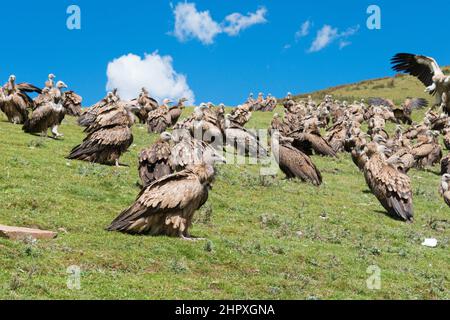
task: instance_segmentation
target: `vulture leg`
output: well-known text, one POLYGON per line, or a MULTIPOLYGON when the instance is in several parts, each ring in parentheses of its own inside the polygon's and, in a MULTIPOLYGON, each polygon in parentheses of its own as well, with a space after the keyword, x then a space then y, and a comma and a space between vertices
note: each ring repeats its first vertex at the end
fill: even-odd
POLYGON ((53 135, 56 138, 65 136, 64 135, 59 133, 58 130, 58 125, 56 125, 52 127, 51 131, 53 135))

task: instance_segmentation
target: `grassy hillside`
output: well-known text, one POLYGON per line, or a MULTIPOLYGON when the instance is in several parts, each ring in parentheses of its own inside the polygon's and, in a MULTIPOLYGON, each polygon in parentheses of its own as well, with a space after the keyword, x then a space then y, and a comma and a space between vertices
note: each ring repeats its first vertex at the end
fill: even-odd
MULTIPOLYGON (((402 74, 398 74, 394 77, 389 77, 364 81, 358 83, 334 87, 308 94, 299 95, 298 98, 304 98, 311 94, 316 99, 320 99, 327 94, 331 94, 338 99, 348 100, 350 103, 361 98, 382 97, 391 99, 397 104, 401 104, 407 96, 414 97, 419 97, 427 99, 430 103, 434 102, 434 98, 424 92, 424 87, 422 83, 414 77, 402 74)), ((450 74, 450 67, 444 67, 443 69, 446 74, 450 74)))
MULTIPOLYGON (((0 299, 205 299, 340 299, 435 299, 449 299, 450 225, 449 209, 438 196, 439 175, 437 167, 427 172, 412 171, 416 220, 415 224, 406 224, 387 217, 366 186, 362 175, 346 154, 335 160, 313 157, 324 176, 324 184, 319 188, 296 181, 285 181, 281 172, 276 179, 262 180, 259 175, 259 166, 219 166, 216 183, 206 206, 197 213, 193 235, 209 238, 208 242, 192 243, 164 237, 132 236, 106 232, 105 228, 118 213, 133 202, 138 192, 136 162, 138 151, 156 139, 141 126, 134 126, 135 143, 122 160, 129 168, 116 168, 65 160, 65 155, 85 137, 73 118, 66 119, 60 130, 66 137, 62 140, 43 139, 26 134, 0 116, 0 223, 59 231, 58 238, 48 241, 16 242, 0 238, 0 299), (81 268, 81 290, 69 290, 66 285, 68 275, 66 269, 74 264, 81 268), (381 290, 369 290, 366 285, 368 267, 373 265, 381 269, 381 290), (420 244, 427 237, 438 238, 439 246, 433 250, 420 244)), ((267 128, 272 115, 256 113, 248 127, 267 128)))

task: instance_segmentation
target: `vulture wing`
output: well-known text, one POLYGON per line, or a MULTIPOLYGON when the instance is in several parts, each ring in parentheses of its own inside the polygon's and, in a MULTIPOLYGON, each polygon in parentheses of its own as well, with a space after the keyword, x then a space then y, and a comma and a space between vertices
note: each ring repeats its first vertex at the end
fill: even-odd
POLYGON ((413 109, 421 109, 428 106, 428 102, 426 99, 420 98, 417 98, 413 99, 408 99, 410 100, 406 103, 405 101, 405 107, 407 106, 408 108, 413 109))
POLYGON ((281 145, 280 148, 280 156, 279 154, 280 167, 285 174, 290 178, 298 178, 304 181, 310 182, 317 186, 321 185, 322 181, 322 177, 319 171, 312 161, 310 157, 290 145, 281 145))
POLYGON ((300 133, 295 136, 294 139, 293 146, 303 152, 307 154, 311 154, 311 150, 314 150, 315 153, 324 156, 337 157, 336 153, 328 142, 319 135, 312 134, 308 134, 300 133))
POLYGON ((149 148, 142 151, 139 156, 139 174, 144 186, 147 186, 154 181, 172 173, 172 169, 168 163, 171 153, 171 149, 169 144, 162 141, 159 141, 149 148))
POLYGON ((32 93, 30 92, 35 92, 39 94, 43 93, 41 92, 43 91, 39 88, 31 84, 27 83, 19 83, 21 84, 17 84, 16 87, 19 91, 23 92, 27 92, 32 93))
MULTIPOLYGON (((188 170, 182 172, 170 175, 154 182, 141 191, 134 204, 129 208, 121 213, 111 224, 108 228, 109 231, 119 231, 133 233, 148 233, 156 235, 163 233, 164 228, 167 228, 168 220, 174 216, 190 216, 204 203, 208 196, 208 192, 200 182, 197 176, 188 170)), ((189 227, 179 220, 178 225, 174 223, 173 228, 183 232, 189 227)))
POLYGON ((54 111, 50 103, 46 103, 41 105, 33 111, 30 119, 26 121, 23 127, 23 130, 28 133, 38 133, 48 130, 47 121, 54 111))
POLYGON ((424 56, 405 53, 398 53, 392 58, 391 62, 393 65, 393 70, 400 72, 404 72, 416 77, 427 87, 431 86, 433 83, 433 77, 437 75, 443 75, 443 71, 442 71, 437 63, 433 58, 424 56))

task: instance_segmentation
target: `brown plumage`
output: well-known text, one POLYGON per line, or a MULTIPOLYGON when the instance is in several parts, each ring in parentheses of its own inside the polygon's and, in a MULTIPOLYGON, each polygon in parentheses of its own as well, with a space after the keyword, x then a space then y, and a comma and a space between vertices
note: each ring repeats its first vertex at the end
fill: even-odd
POLYGON ((58 137, 63 136, 58 131, 58 127, 63 120, 66 114, 66 110, 63 105, 64 103, 64 96, 61 90, 68 87, 63 82, 59 81, 56 87, 44 94, 45 98, 40 99, 40 102, 32 112, 31 117, 24 123, 23 130, 28 133, 40 133, 43 135, 47 135, 47 130, 51 128, 52 133, 54 137, 58 137))
POLYGON ((149 112, 147 121, 148 131, 150 133, 160 134, 167 130, 171 125, 172 123, 172 119, 167 106, 163 105, 164 106, 161 106, 157 109, 150 112, 149 112))
POLYGON ((448 174, 450 174, 450 153, 448 153, 443 159, 442 157, 441 164, 441 175, 448 174))
POLYGON ((241 106, 239 106, 233 110, 228 118, 231 122, 240 126, 243 127, 248 123, 251 118, 252 114, 249 105, 245 104, 241 106))
POLYGON ((183 98, 181 100, 180 98, 178 105, 172 108, 170 108, 169 112, 171 119, 171 126, 173 127, 177 123, 183 112, 184 106, 184 102, 188 101, 186 100, 188 99, 183 98))
POLYGON ((214 176, 214 170, 211 164, 200 164, 188 168, 178 173, 172 174, 154 182, 142 190, 133 205, 121 213, 111 224, 107 230, 112 231, 116 231, 133 234, 145 234, 155 236, 162 235, 174 237, 190 238, 189 229, 192 224, 194 213, 207 201, 209 192, 214 176))
POLYGON ((104 110, 98 115, 93 122, 85 131, 88 135, 81 144, 73 149, 68 157, 68 159, 92 162, 108 165, 114 165, 119 166, 119 159, 122 154, 127 151, 133 140, 131 128, 134 122, 134 118, 130 110, 120 104, 116 103, 104 110))
POLYGON ((89 108, 85 110, 82 114, 78 119, 78 123, 80 126, 87 127, 91 125, 95 120, 97 116, 97 115, 101 113, 103 109, 107 109, 109 105, 114 105, 118 100, 118 98, 114 96, 113 92, 108 92, 107 96, 89 108))
POLYGON ((63 105, 68 115, 77 117, 81 116, 82 112, 82 101, 83 101, 82 97, 77 94, 73 91, 68 91, 64 93, 64 101, 63 105))
POLYGON ((169 133, 165 132, 161 134, 161 138, 157 141, 150 147, 142 150, 139 156, 139 165, 138 169, 140 178, 142 183, 142 186, 145 187, 149 185, 153 182, 165 176, 174 173, 170 165, 169 161, 171 154, 171 148, 170 141, 172 140, 172 136, 169 133))
POLYGON ((411 153, 414 157, 416 162, 416 168, 424 168, 432 166, 440 162, 442 158, 442 150, 434 135, 434 132, 428 131, 426 136, 421 136, 418 144, 411 149, 411 153))
POLYGON ((387 163, 383 153, 384 147, 379 146, 375 143, 370 143, 367 147, 366 153, 369 158, 365 166, 364 171, 366 182, 372 192, 390 215, 396 218, 412 222, 413 220, 413 211, 411 183, 408 176, 400 172, 393 166, 387 163))
POLYGON ((447 150, 450 150, 450 128, 446 128, 445 130, 444 128, 444 144, 447 150))
POLYGON ((275 113, 271 122, 271 125, 269 129, 269 135, 270 135, 275 131, 279 131, 283 136, 287 136, 290 131, 290 130, 289 126, 284 123, 278 113, 275 113))
POLYGON ((0 109, 7 117, 9 122, 16 124, 24 124, 28 119, 28 109, 33 109, 35 105, 33 100, 26 94, 29 92, 34 92, 41 93, 40 89, 28 83, 16 84, 16 77, 13 75, 11 75, 8 81, 5 85, 1 91, 0 96, 0 109))
POLYGON ((442 176, 440 188, 440 193, 444 200, 448 207, 449 206, 450 208, 450 174, 445 174, 442 176))
POLYGON ((294 138, 293 146, 295 147, 304 153, 308 155, 312 155, 313 151, 319 155, 333 157, 337 157, 336 153, 329 143, 318 134, 314 133, 300 133, 290 136, 294 138))
POLYGON ((318 186, 322 184, 322 177, 320 172, 314 164, 309 156, 308 156, 291 145, 293 139, 281 137, 278 132, 274 132, 272 139, 272 151, 279 165, 280 169, 284 172, 288 179, 297 178, 303 181, 312 183, 313 185, 318 186))

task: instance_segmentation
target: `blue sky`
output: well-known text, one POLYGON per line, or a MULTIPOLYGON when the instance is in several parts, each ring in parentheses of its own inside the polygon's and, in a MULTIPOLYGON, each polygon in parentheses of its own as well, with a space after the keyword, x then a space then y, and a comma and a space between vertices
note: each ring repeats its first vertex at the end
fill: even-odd
POLYGON ((115 64, 111 72, 114 82, 126 87, 129 82, 143 82, 147 86, 159 86, 156 90, 160 95, 169 94, 178 95, 188 88, 195 96, 195 103, 211 101, 215 103, 237 104, 245 100, 249 92, 271 93, 276 96, 284 96, 287 92, 300 93, 370 78, 391 75, 389 60, 397 52, 421 53, 433 56, 443 65, 450 64, 450 46, 446 16, 450 10, 450 1, 427 0, 428 12, 419 1, 366 1, 362 0, 332 1, 317 0, 313 1, 248 0, 244 1, 191 0, 198 12, 209 11, 210 18, 221 30, 206 44, 195 35, 181 40, 174 35, 175 25, 174 11, 180 1, 143 1, 139 0, 115 1, 59 0, 27 1, 2 3, 3 12, 0 25, 3 34, 0 44, 0 80, 5 83, 9 74, 15 74, 19 82, 26 81, 42 86, 50 71, 84 97, 86 106, 92 104, 104 96, 106 92, 108 63, 130 53, 145 59, 144 54, 156 54, 148 64, 127 64, 128 58, 123 60, 122 69, 115 64), (234 34, 223 24, 227 16, 240 12, 242 18, 263 8, 265 9, 261 19, 234 34), (370 30, 366 28, 367 6, 375 4, 381 8, 382 30, 370 30), (68 30, 66 26, 67 8, 71 3, 81 7, 81 30, 68 30), (313 41, 325 25, 334 33, 332 43, 314 52, 310 52, 313 41), (311 24, 304 36, 296 39, 296 34, 307 20, 311 24), (139 69, 146 66, 137 80, 133 78, 134 71, 126 72, 129 65, 139 69), (157 79, 149 79, 142 75, 143 72, 149 76, 162 64, 169 69, 155 71, 157 79), (173 72, 172 79, 162 79, 165 71, 173 72), (432 13, 435 7, 440 14, 435 22, 432 13), (172 82, 180 87, 175 90, 167 88, 172 82), (160 61, 155 58, 171 56, 160 61), (340 49, 340 43, 347 45, 340 49))

